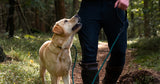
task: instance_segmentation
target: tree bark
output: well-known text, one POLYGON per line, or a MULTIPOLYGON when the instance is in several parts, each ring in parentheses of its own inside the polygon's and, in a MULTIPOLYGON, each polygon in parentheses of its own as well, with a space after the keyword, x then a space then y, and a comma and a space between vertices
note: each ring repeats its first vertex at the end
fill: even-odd
POLYGON ((35 25, 36 29, 40 30, 40 21, 39 16, 39 12, 38 8, 35 8, 35 25))
POLYGON ((5 18, 6 14, 5 16, 6 12, 4 8, 4 6, 2 6, 2 13, 5 13, 3 14, 2 15, 2 29, 5 30, 5 18))
MULTIPOLYGON (((135 12, 131 11, 131 14, 130 14, 132 26, 131 25, 131 30, 130 34, 131 32, 130 37, 133 38, 136 36, 135 25, 134 17, 134 13, 135 12)), ((132 10, 133 5, 132 0, 130 2, 130 6, 132 10)))
POLYGON ((160 11, 160 0, 159 1, 159 13, 160 11))
POLYGON ((160 0, 159 1, 159 10, 158 15, 160 20, 160 0))
POLYGON ((9 13, 7 21, 7 25, 6 29, 7 33, 9 30, 9 37, 13 37, 14 33, 14 29, 15 25, 14 27, 14 20, 13 22, 14 18, 15 4, 15 0, 9 0, 9 5, 10 5, 9 9, 9 13))
POLYGON ((65 17, 65 9, 64 0, 55 0, 55 4, 56 16, 56 21, 57 21, 65 17))
MULTIPOLYGON (((42 20, 40 21, 41 23, 40 27, 41 25, 41 28, 40 28, 42 32, 46 32, 46 24, 45 23, 46 19, 45 14, 46 13, 42 12, 42 20)), ((43 2, 43 3, 47 4, 48 1, 46 0, 42 0, 43 2)))
MULTIPOLYGON (((143 37, 143 33, 144 29, 143 31, 144 27, 143 29, 140 23, 136 24, 141 26, 136 27, 138 28, 138 35, 140 38, 143 37)), ((139 12, 138 16, 141 16, 141 13, 139 12)), ((141 18, 140 20, 142 20, 141 18)))
MULTIPOLYGON (((155 26, 155 23, 156 19, 152 19, 155 17, 153 12, 150 13, 151 18, 150 16, 151 20, 150 18, 151 24, 151 29, 152 27, 151 31, 152 29, 151 35, 155 37, 157 36, 157 30, 155 26)), ((154 10, 154 6, 153 8, 154 4, 153 6, 154 2, 155 1, 151 1, 150 7, 151 5, 151 10, 154 10)))
POLYGON ((0 45, 0 62, 3 62, 4 61, 6 57, 5 53, 4 53, 2 48, 1 47, 0 45))
POLYGON ((2 29, 3 23, 3 9, 1 3, 0 5, 0 11, 1 9, 0 14, 0 18, 1 16, 0 20, 0 32, 2 29), (2 15, 1 15, 1 14, 2 14, 2 15))
POLYGON ((151 36, 151 29, 149 25, 149 7, 148 3, 149 1, 148 0, 144 0, 144 12, 143 10, 144 14, 144 36, 148 38, 149 37, 151 36))
POLYGON ((28 32, 27 33, 31 34, 29 33, 31 33, 30 28, 31 28, 28 23, 26 18, 25 17, 22 9, 20 4, 19 0, 17 0, 17 5, 16 3, 17 7, 18 11, 19 11, 20 15, 22 18, 22 19, 24 22, 26 26, 25 28, 24 26, 24 30, 28 32))

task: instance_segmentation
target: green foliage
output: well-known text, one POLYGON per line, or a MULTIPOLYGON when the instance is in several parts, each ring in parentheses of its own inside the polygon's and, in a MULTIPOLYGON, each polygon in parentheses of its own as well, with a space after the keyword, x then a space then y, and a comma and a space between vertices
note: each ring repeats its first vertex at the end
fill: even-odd
POLYGON ((136 78, 136 83, 134 84, 149 84, 147 83, 152 84, 154 83, 152 83, 153 81, 153 77, 151 76, 147 76, 143 75, 136 78))
POLYGON ((141 39, 134 44, 131 45, 133 49, 134 48, 137 49, 133 52, 135 56, 135 58, 134 62, 135 62, 143 66, 154 69, 155 70, 160 71, 160 60, 159 62, 160 58, 160 44, 159 46, 160 41, 160 37, 156 37, 154 38, 150 38, 146 39, 148 38, 141 39))
MULTIPOLYGON (((38 52, 41 45, 46 41, 51 39, 52 35, 46 34, 35 34, 31 35, 27 34, 26 35, 22 35, 18 34, 20 35, 15 35, 14 37, 9 39, 4 36, 0 36, 0 44, 4 51, 5 51, 6 55, 11 57, 12 59, 11 61, 3 62, 5 63, 0 63, 0 84, 41 84, 41 80, 39 74, 39 56, 38 52)), ((80 50, 80 46, 78 42, 78 38, 77 35, 74 39, 74 45, 77 47, 78 51, 78 60, 80 60, 79 55, 80 50)), ((48 84, 50 84, 50 77, 48 71, 46 74, 46 80, 48 84)), ((74 50, 72 47, 72 55, 75 55, 74 50)), ((76 56, 72 56, 74 60, 74 58, 76 56)), ((62 84, 62 81, 59 83, 62 84)))
MULTIPOLYGON (((1 63, 0 66, 0 84, 34 84, 40 84, 41 82, 39 76, 39 67, 38 60, 39 58, 38 51, 43 42, 49 39, 50 38, 46 35, 40 34, 42 35, 24 35, 18 36, 18 35, 12 38, 8 39, 4 37, 1 37, 0 44, 6 53, 6 55, 10 56, 13 59, 10 61, 5 63, 1 63)), ((47 76, 48 78, 48 75, 47 76)))
POLYGON ((18 56, 22 56, 23 59, 20 60, 23 60, 29 56, 28 52, 29 53, 31 53, 30 55, 32 56, 30 57, 37 58, 36 56, 38 55, 38 51, 40 47, 45 40, 48 40, 44 38, 42 40, 42 37, 40 36, 24 35, 23 37, 18 36, 14 36, 16 37, 9 39, 3 38, 2 37, 0 41, 1 45, 4 49, 8 53, 12 56, 13 55, 14 57, 18 56))
POLYGON ((1 73, 0 78, 0 83, 3 84, 38 84, 42 81, 40 81, 39 72, 39 66, 37 64, 33 63, 21 62, 17 62, 13 61, 12 63, 8 63, 10 62, 3 64, 1 64, 0 69, 1 70, 0 73, 1 73))
POLYGON ((29 0, 25 1, 26 0, 20 2, 23 3, 22 6, 22 7, 26 7, 26 6, 30 8, 35 8, 39 9, 39 10, 44 12, 46 10, 45 7, 47 4, 46 4, 41 0, 29 0))
MULTIPOLYGON (((81 53, 82 51, 81 52, 81 47, 79 42, 78 35, 76 35, 75 34, 74 39, 73 45, 75 45, 77 49, 77 61, 81 61, 82 57, 81 53)), ((72 46, 71 49, 72 62, 76 61, 74 60, 76 55, 75 50, 72 46)))
POLYGON ((144 35, 144 30, 147 28, 144 28, 144 14, 146 13, 148 14, 147 18, 149 21, 149 28, 152 30, 147 32, 151 32, 150 36, 157 36, 158 33, 156 32, 159 32, 160 26, 159 27, 160 23, 160 19, 159 15, 160 17, 159 2, 160 4, 159 0, 146 0, 148 3, 148 8, 144 8, 144 0, 130 0, 130 5, 128 9, 128 13, 127 11, 128 15, 129 22, 130 24, 128 30, 128 37, 130 38, 139 37, 143 37, 144 35), (133 32, 135 33, 132 33, 133 32))
POLYGON ((0 0, 1 3, 7 3, 9 1, 7 0, 0 0))
POLYGON ((155 53, 151 52, 153 53, 149 53, 148 55, 140 55, 136 56, 134 61, 132 62, 134 62, 148 68, 151 68, 157 71, 160 71, 160 60, 159 62, 160 58, 160 52, 155 53))
MULTIPOLYGON (((23 31, 27 31, 25 29, 27 26, 27 25, 33 29, 42 30, 40 31, 46 32, 50 31, 50 28, 52 24, 53 26, 56 20, 56 12, 55 7, 54 0, 18 0, 20 4, 20 6, 26 19, 27 19, 27 24, 25 23, 24 22, 22 18, 19 14, 19 11, 15 11, 15 20, 14 18, 15 25, 15 29, 24 29, 23 31), (41 29, 45 28, 45 31, 41 29)), ((130 0, 130 5, 128 9, 128 17, 130 25, 129 24, 128 33, 128 37, 130 38, 139 37, 143 37, 145 28, 144 27, 144 13, 146 13, 148 14, 149 24, 149 28, 151 28, 151 36, 157 36, 157 35, 160 30, 160 19, 159 0, 145 0, 148 1, 148 8, 144 8, 144 0, 130 0), (134 27, 134 31, 133 29, 134 27), (132 33, 133 32, 135 33, 132 33)), ((0 0, 1 6, 1 10, 3 9, 2 13, 1 11, 0 14, 6 14, 4 15, 3 15, 4 21, 2 25, 4 25, 6 26, 7 15, 9 6, 8 1, 9 0, 0 0)), ((73 16, 73 0, 64 0, 65 2, 65 6, 66 18, 71 18, 69 17, 73 16)), ((80 3, 83 0, 79 0, 80 3)), ((4 26, 3 28, 5 28, 4 26)))
POLYGON ((137 48, 137 51, 146 50, 144 51, 156 52, 160 51, 160 44, 159 46, 160 41, 160 37, 156 37, 152 38, 148 38, 140 39, 137 43, 133 44, 133 47, 137 48))

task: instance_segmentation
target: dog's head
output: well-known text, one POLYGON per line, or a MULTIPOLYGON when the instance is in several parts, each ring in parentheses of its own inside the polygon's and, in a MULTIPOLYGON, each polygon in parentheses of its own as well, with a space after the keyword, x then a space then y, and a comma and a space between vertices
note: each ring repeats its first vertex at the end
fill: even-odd
POLYGON ((74 16, 70 19, 65 19, 67 18, 62 19, 57 22, 56 23, 53 28, 52 30, 55 34, 60 35, 69 35, 74 34, 79 31, 82 25, 80 22, 80 17, 77 15, 74 16))

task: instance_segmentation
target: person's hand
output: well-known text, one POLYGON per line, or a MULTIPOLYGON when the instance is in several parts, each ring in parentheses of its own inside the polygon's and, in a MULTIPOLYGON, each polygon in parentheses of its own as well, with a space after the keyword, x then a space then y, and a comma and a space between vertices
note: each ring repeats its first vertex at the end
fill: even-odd
POLYGON ((116 8, 118 4, 118 8, 122 9, 123 10, 127 10, 127 9, 129 5, 129 0, 117 0, 115 4, 114 8, 116 8))

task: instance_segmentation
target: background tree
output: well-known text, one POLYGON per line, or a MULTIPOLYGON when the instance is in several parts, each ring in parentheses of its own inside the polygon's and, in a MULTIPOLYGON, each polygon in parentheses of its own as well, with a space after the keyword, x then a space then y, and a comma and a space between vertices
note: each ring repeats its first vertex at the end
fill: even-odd
POLYGON ((8 19, 7 20, 7 24, 6 31, 8 32, 9 30, 9 37, 13 37, 14 33, 14 27, 15 29, 14 22, 14 18, 15 6, 16 2, 15 4, 15 0, 9 0, 9 6, 10 4, 9 10, 8 19))
POLYGON ((26 27, 23 27, 24 33, 25 31, 30 34, 31 32, 30 31, 30 27, 27 20, 26 19, 24 15, 23 11, 21 7, 20 2, 21 1, 17 0, 16 3, 16 7, 17 13, 20 15, 18 15, 20 19, 21 17, 24 23, 25 23, 26 27))
MULTIPOLYGON (((65 17, 65 18, 69 18, 74 15, 78 11, 81 0, 13 0, 11 1, 16 1, 15 12, 10 11, 12 12, 6 11, 9 10, 11 6, 12 8, 11 4, 7 3, 11 0, 0 0, 0 27, 1 31, 5 29, 9 31, 10 26, 5 23, 7 23, 12 21, 11 17, 9 18, 10 15, 15 17, 13 17, 13 23, 14 27, 10 29, 15 29, 16 32, 21 33, 29 33, 30 31, 33 33, 50 32, 52 27, 52 25, 54 25, 56 21, 65 17), (7 21, 7 19, 9 19, 11 19, 11 20, 8 20, 8 22, 7 21), (8 18, 7 17, 6 13, 7 15, 8 13, 8 18)), ((160 0, 130 0, 130 5, 128 9, 128 17, 129 23, 128 34, 128 38, 145 37, 149 38, 151 37, 155 37, 159 36, 160 26, 160 0)), ((100 40, 106 40, 105 34, 103 33, 103 29, 100 33, 100 40)))
MULTIPOLYGON (((131 32, 130 33, 129 38, 134 38, 136 36, 135 25, 134 12, 135 11, 129 11, 130 13, 130 23, 131 21, 130 27, 130 31, 133 31, 131 32)), ((133 0, 130 0, 130 9, 134 8, 133 7, 133 2, 134 4, 133 0)))
POLYGON ((0 62, 3 62, 4 61, 6 57, 5 53, 4 53, 2 48, 1 47, 0 45, 0 62))
POLYGON ((151 35, 151 30, 149 24, 150 23, 149 20, 149 12, 148 14, 149 10, 149 0, 144 0, 144 12, 143 10, 144 16, 144 36, 146 37, 150 37, 151 35))
POLYGON ((65 17, 65 9, 64 0, 55 0, 55 8, 56 12, 55 10, 56 14, 56 21, 57 21, 65 17))

